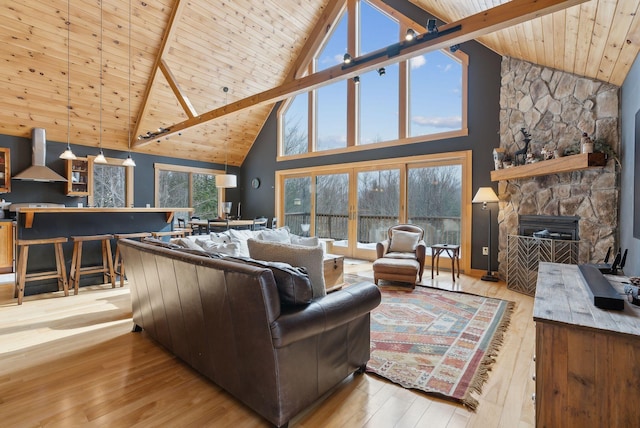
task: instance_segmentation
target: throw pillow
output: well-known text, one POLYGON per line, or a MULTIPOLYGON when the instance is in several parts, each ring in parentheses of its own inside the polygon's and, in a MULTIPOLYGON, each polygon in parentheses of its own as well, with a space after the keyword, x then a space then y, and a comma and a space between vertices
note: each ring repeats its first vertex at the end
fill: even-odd
POLYGON ((253 238, 253 232, 250 230, 243 230, 229 229, 228 231, 232 243, 236 245, 238 249, 238 256, 245 257, 249 257, 249 251, 247 245, 247 240, 253 238))
POLYGON ((216 243, 221 244, 226 243, 230 243, 231 241, 231 237, 230 239, 229 233, 225 232, 218 233, 214 232, 211 232, 209 236, 210 240, 211 240, 216 243))
POLYGON ((191 239, 185 238, 176 238, 171 240, 171 242, 176 244, 180 246, 181 247, 190 249, 195 250, 202 250, 202 246, 196 242, 192 241, 191 239))
POLYGON ((313 299, 326 295, 324 276, 323 250, 321 246, 311 247, 290 244, 271 242, 254 239, 248 239, 247 244, 251 258, 266 261, 274 261, 287 263, 293 266, 304 267, 308 273, 313 291, 313 299))
POLYGON ((318 237, 302 237, 297 235, 291 234, 290 236, 292 244, 305 246, 314 247, 318 246, 320 244, 319 239, 318 237))
POLYGON ((259 236, 261 240, 272 242, 280 242, 289 243, 291 242, 290 235, 288 230, 283 228, 278 229, 267 229, 260 231, 259 236))
POLYGON ((389 251, 392 252, 414 252, 417 245, 420 239, 421 234, 416 232, 412 232, 400 230, 392 230, 392 236, 389 251))
POLYGON ((208 253, 223 254, 231 256, 238 256, 238 248, 236 244, 232 243, 215 243, 214 241, 208 240, 202 248, 208 253))
POLYGON ((287 263, 279 262, 268 262, 245 257, 230 257, 229 259, 241 261, 248 264, 268 268, 272 271, 280 299, 282 305, 302 305, 310 303, 313 298, 313 292, 309 276, 304 268, 294 267, 287 263))

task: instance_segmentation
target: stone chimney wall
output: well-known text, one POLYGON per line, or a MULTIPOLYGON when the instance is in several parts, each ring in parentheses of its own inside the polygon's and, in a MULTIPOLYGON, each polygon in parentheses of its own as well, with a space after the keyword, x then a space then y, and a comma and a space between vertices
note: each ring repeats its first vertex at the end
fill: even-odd
MULTIPOLYGON (((501 73, 502 81, 500 100, 500 146, 510 155, 524 146, 522 127, 532 135, 529 152, 539 157, 543 148, 563 154, 565 149, 579 142, 584 131, 594 140, 602 138, 618 153, 620 145, 619 116, 619 87, 609 84, 503 56, 501 73)), ((580 255, 579 263, 602 261, 609 246, 615 249, 618 238, 619 181, 617 171, 617 158, 610 157, 605 167, 499 182, 499 248, 498 259, 500 276, 506 278, 507 248, 507 236, 518 234, 518 215, 579 216, 580 255)))

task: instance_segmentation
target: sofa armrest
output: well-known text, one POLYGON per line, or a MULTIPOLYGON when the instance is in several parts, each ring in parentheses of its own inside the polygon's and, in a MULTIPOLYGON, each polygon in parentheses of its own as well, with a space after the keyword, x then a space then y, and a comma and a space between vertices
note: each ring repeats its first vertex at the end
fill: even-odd
POLYGON ((422 263, 420 264, 424 264, 424 262, 426 255, 426 244, 424 240, 420 240, 416 246, 415 252, 416 254, 416 259, 422 263))
POLYGON ((367 314, 379 305, 381 300, 381 293, 375 284, 368 282, 361 282, 314 300, 308 305, 301 307, 294 307, 288 310, 282 309, 281 316, 271 324, 271 332, 274 348, 281 348, 300 340, 317 335, 349 322, 367 314))
POLYGON ((390 246, 390 242, 388 239, 377 243, 376 246, 377 258, 381 258, 388 252, 389 244, 390 246))

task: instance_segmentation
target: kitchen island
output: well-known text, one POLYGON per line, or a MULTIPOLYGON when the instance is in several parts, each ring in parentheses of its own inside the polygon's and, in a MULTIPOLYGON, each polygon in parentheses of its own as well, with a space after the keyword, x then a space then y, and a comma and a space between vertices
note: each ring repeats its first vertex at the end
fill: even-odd
MULTIPOLYGON (((57 237, 71 238, 71 236, 166 231, 172 230, 175 213, 191 213, 193 208, 107 208, 63 207, 21 207, 16 213, 16 239, 39 239, 57 237)), ((28 273, 55 269, 55 259, 52 245, 30 247, 27 269, 28 273)), ((28 282, 25 289, 25 295, 29 295, 57 290, 57 283, 54 279, 38 282, 28 282)), ((97 241, 94 246, 87 243, 83 251, 83 265, 101 264, 101 248, 97 241)), ((80 286, 102 283, 102 274, 82 275, 80 286)), ((73 248, 73 244, 70 239, 63 247, 67 274, 70 268, 73 248)), ((112 242, 112 251, 115 251, 116 245, 115 238, 112 242)))

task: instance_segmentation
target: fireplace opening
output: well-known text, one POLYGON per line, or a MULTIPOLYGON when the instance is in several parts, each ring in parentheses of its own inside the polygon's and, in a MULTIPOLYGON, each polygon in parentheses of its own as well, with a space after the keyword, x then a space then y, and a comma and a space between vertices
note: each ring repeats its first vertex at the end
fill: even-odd
POLYGON ((519 235, 524 236, 554 239, 579 241, 579 216, 557 216, 535 215, 519 215, 519 235))

